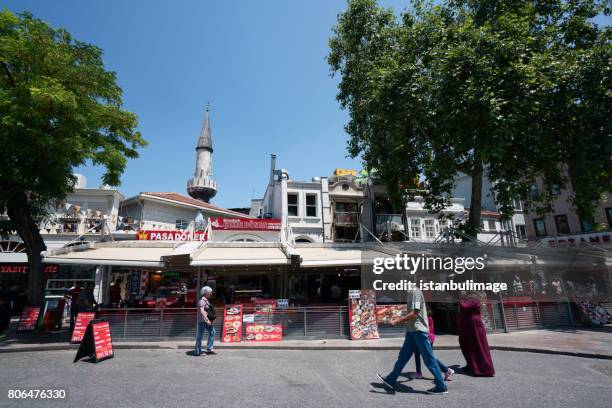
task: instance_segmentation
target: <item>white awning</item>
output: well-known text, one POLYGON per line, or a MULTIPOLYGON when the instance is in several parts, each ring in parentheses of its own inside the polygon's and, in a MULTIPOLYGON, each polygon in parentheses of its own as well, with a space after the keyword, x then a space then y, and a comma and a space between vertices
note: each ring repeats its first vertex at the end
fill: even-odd
POLYGON ((321 247, 314 247, 300 246, 295 249, 302 257, 301 267, 308 267, 338 266, 351 265, 371 264, 373 257, 387 257, 391 255, 381 252, 375 251, 367 247, 329 247, 325 246, 321 247))
POLYGON ((206 247, 192 258, 191 266, 211 266, 234 265, 278 265, 289 264, 290 261, 280 247, 206 247))
POLYGON ((28 261, 27 254, 24 252, 20 253, 8 252, 0 252, 0 263, 27 263, 28 261))
POLYGON ((68 264, 93 265, 127 266, 144 267, 164 267, 162 257, 169 255, 173 252, 173 247, 146 247, 138 246, 134 247, 122 246, 93 246, 93 247, 68 251, 52 251, 44 257, 43 262, 47 263, 68 264))

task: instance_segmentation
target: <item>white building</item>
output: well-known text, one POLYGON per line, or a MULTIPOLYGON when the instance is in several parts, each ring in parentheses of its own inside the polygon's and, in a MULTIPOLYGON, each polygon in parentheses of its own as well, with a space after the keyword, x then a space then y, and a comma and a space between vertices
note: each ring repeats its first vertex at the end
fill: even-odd
MULTIPOLYGON (((510 220, 502 222, 500 212, 495 200, 495 194, 492 183, 485 174, 482 187, 481 204, 482 211, 481 216, 481 231, 478 235, 478 239, 485 242, 492 240, 499 239, 500 234, 498 233, 511 231, 514 238, 526 239, 526 234, 525 219, 522 204, 518 199, 514 202, 515 213, 510 220)), ((464 205, 467 210, 471 205, 471 192, 472 178, 466 174, 460 173, 455 180, 455 187, 452 193, 453 197, 463 197, 465 200, 464 205)))
POLYGON ((370 241, 376 239, 383 241, 403 241, 432 242, 436 240, 444 228, 453 224, 447 217, 451 216, 456 220, 464 217, 463 198, 451 198, 451 204, 443 213, 445 218, 430 213, 425 209, 423 197, 416 197, 403 209, 395 209, 389 199, 385 187, 368 178, 358 177, 355 170, 336 169, 331 177, 315 177, 310 181, 299 181, 290 179, 288 171, 276 169, 276 156, 272 154, 269 183, 262 199, 252 200, 251 215, 263 218, 278 218, 287 226, 294 241, 298 243, 349 242, 370 241))
POLYGON ((292 232, 292 239, 296 242, 308 243, 329 241, 331 237, 330 205, 329 200, 328 181, 326 177, 314 178, 310 181, 303 181, 291 180, 286 170, 276 170, 276 156, 272 154, 269 182, 261 202, 255 201, 256 211, 260 213, 262 218, 276 218, 280 219, 284 228, 289 228, 292 232))
POLYGON ((424 242, 432 242, 436 240, 445 228, 453 226, 453 223, 463 218, 464 212, 463 198, 451 198, 451 204, 441 213, 446 217, 442 217, 430 213, 424 206, 424 198, 416 195, 413 200, 407 203, 406 210, 406 223, 408 227, 407 232, 409 241, 424 242))
MULTIPOLYGON (((96 242, 104 239, 115 232, 120 204, 124 196, 116 190, 103 186, 99 188, 87 188, 85 176, 77 174, 77 183, 73 191, 67 195, 65 200, 49 204, 49 216, 40 222, 40 232, 48 251, 84 242, 96 242)), ((28 261, 25 248, 19 236, 15 234, 0 242, 0 283, 9 286, 16 285, 25 289, 27 281, 28 261)), ((48 264, 44 268, 47 278, 56 280, 60 286, 62 281, 67 282, 71 279, 94 280, 96 273, 96 266, 92 267, 48 264)))

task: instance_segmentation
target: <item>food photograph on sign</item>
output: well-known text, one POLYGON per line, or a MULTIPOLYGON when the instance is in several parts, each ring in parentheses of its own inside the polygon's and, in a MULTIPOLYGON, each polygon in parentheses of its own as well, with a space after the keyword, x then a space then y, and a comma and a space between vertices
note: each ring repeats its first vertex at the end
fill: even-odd
POLYGON ((380 338, 378 330, 376 308, 376 292, 373 290, 361 290, 358 297, 350 298, 349 301, 350 337, 354 340, 376 339, 380 338))
POLYGON ((260 342, 271 341, 282 341, 282 325, 278 324, 245 324, 245 340, 248 341, 260 342))
POLYGON ((226 305, 224 309, 224 313, 223 326, 221 340, 228 343, 235 342, 240 342, 242 339, 242 327, 243 323, 242 310, 242 305, 236 304, 238 305, 226 305))

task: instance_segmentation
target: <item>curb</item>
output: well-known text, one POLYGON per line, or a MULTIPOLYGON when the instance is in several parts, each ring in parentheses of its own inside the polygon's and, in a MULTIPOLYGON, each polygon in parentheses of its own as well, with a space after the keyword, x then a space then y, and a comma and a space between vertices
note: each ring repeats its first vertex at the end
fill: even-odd
MULTIPOLYGON (((400 347, 388 346, 376 346, 372 347, 364 346, 349 347, 345 346, 318 346, 273 346, 271 345, 245 346, 218 345, 217 349, 246 350, 273 350, 332 351, 336 350, 341 351, 397 351, 400 347)), ((559 355, 574 357, 597 359, 612 360, 612 355, 558 350, 529 348, 506 346, 490 346, 490 350, 534 353, 538 354, 559 355)), ((79 345, 73 344, 58 344, 56 345, 40 345, 36 346, 0 349, 0 354, 5 353, 77 350, 79 345)), ((114 343, 113 348, 119 350, 189 350, 194 347, 186 345, 169 346, 150 344, 126 344, 114 343)), ((438 346, 435 350, 459 350, 460 346, 438 346)))

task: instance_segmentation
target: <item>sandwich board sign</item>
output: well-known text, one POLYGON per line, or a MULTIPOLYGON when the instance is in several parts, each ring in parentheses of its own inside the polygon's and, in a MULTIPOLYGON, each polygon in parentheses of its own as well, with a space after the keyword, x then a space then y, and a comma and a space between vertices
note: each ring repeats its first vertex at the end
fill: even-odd
POLYGON ((83 338, 90 321, 95 318, 95 312, 79 312, 76 319, 73 331, 71 338, 70 343, 80 343, 83 338))
POLYGON ((24 307, 18 324, 17 331, 31 331, 35 330, 39 319, 40 313, 40 307, 24 307))
POLYGON ((85 357, 89 357, 92 361, 97 362, 114 357, 114 354, 109 322, 104 319, 93 319, 88 324, 85 333, 73 362, 75 363, 79 360, 85 357))

